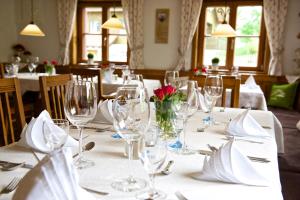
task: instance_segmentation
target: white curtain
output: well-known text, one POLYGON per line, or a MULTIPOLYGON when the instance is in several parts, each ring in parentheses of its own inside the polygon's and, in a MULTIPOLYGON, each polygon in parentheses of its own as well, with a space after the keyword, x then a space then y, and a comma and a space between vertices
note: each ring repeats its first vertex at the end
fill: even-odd
POLYGON ((282 75, 283 71, 283 63, 284 39, 283 41, 284 28, 286 19, 288 3, 288 0, 264 0, 264 16, 269 42, 271 54, 271 58, 269 66, 269 74, 272 75, 282 75))
POLYGON ((186 61, 187 57, 187 52, 192 42, 193 37, 197 27, 201 10, 203 0, 182 0, 181 11, 181 19, 180 34, 181 32, 180 46, 178 50, 179 55, 179 59, 177 61, 175 65, 175 70, 180 70, 185 68, 186 61))
POLYGON ((143 53, 144 45, 144 29, 143 25, 144 21, 143 22, 144 6, 144 0, 122 0, 123 14, 124 14, 126 33, 127 31, 127 37, 130 50, 130 59, 129 64, 131 69, 144 68, 144 57, 143 53))
POLYGON ((58 13, 58 17, 59 37, 60 47, 59 60, 59 64, 69 64, 69 46, 72 34, 73 27, 74 25, 77 7, 77 0, 57 0, 58 13))

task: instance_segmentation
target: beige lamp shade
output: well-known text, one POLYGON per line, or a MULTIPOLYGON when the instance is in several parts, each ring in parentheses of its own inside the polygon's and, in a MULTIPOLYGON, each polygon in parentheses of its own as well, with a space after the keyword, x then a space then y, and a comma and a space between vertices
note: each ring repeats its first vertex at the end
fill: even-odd
POLYGON ((109 29, 124 29, 124 27, 121 21, 117 18, 115 14, 114 15, 103 24, 102 23, 102 28, 109 29))
POLYGON ((45 36, 45 35, 41 29, 35 24, 33 23, 35 22, 32 22, 28 24, 20 33, 20 35, 33 36, 45 36))
POLYGON ((230 25, 225 22, 222 23, 217 25, 213 33, 212 32, 212 36, 217 37, 234 37, 236 36, 236 32, 235 31, 230 25))

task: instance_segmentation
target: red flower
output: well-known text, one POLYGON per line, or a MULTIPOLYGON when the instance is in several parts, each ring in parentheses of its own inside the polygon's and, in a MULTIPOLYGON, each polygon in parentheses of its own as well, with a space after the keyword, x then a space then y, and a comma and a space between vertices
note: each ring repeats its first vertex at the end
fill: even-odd
POLYGON ((195 73, 198 72, 199 69, 198 68, 194 68, 193 70, 195 73))
POLYGON ((51 64, 56 65, 58 64, 56 60, 52 60, 51 63, 51 64))
POLYGON ((46 65, 48 64, 48 61, 46 60, 42 63, 46 65))
POLYGON ((159 89, 154 90, 154 94, 158 97, 159 100, 163 100, 165 95, 164 96, 164 92, 163 89, 159 88, 159 89))
POLYGON ((203 73, 206 73, 206 71, 207 73, 206 68, 203 67, 202 70, 203 73))
POLYGON ((169 95, 169 96, 175 93, 176 91, 176 89, 170 85, 169 85, 162 87, 162 88, 164 95, 169 95))

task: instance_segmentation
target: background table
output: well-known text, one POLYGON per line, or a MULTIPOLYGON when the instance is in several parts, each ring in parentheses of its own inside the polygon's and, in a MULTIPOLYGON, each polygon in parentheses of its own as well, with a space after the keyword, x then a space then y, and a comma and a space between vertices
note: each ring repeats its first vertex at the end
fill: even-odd
MULTIPOLYGON (((267 199, 278 200, 282 200, 281 187, 279 177, 277 158, 277 149, 275 139, 275 134, 273 114, 271 112, 259 111, 250 111, 250 113, 261 125, 271 127, 267 131, 272 137, 268 139, 263 139, 264 144, 256 144, 240 141, 235 142, 246 155, 265 157, 272 161, 269 163, 253 163, 254 167, 267 178, 271 181, 271 185, 267 187, 248 186, 239 184, 232 184, 217 182, 200 181, 194 178, 202 171, 204 156, 199 154, 189 155, 178 155, 170 152, 168 158, 175 161, 173 170, 171 174, 167 176, 159 175, 156 179, 156 186, 168 194, 168 200, 177 199, 174 194, 178 190, 183 191, 195 197, 195 199, 206 199, 215 200, 220 199, 241 200, 267 199)), ((107 196, 100 196, 94 195, 99 199, 111 200, 118 199, 135 199, 135 193, 127 193, 117 192, 112 189, 110 185, 114 179, 128 176, 127 160, 124 155, 124 142, 120 139, 113 139, 111 136, 112 132, 106 132, 100 133, 85 129, 84 133, 89 135, 84 142, 95 141, 96 145, 94 149, 84 154, 87 158, 95 161, 96 165, 93 167, 79 171, 81 185, 101 191, 106 191, 111 194, 107 196)), ((201 149, 208 150, 207 144, 218 146, 225 143, 224 136, 224 128, 229 119, 234 117, 243 111, 242 109, 232 109, 228 108, 225 112, 219 112, 217 107, 213 115, 220 124, 204 130, 206 132, 197 132, 196 130, 202 120, 207 114, 201 112, 197 112, 188 123, 187 142, 190 148, 198 150, 201 149)), ((32 153, 26 149, 11 145, 11 146, 0 148, 0 160, 17 161, 25 161, 32 164, 37 163, 32 153)), ((0 172, 0 187, 6 184, 15 176, 23 176, 27 170, 21 168, 14 171, 4 172, 0 172)), ((140 160, 135 160, 132 166, 132 171, 135 176, 148 179, 140 160)), ((12 194, 7 195, 1 195, 0 199, 10 199, 12 194)), ((77 131, 72 130, 73 135, 78 135, 77 131)))

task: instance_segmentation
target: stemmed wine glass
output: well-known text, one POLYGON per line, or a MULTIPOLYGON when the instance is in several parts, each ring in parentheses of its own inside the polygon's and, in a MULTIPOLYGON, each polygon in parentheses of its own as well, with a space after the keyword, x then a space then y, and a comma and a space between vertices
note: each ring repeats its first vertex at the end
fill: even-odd
POLYGON ((215 123, 213 119, 213 108, 215 105, 219 97, 221 97, 223 90, 223 85, 222 76, 221 76, 217 74, 210 74, 206 76, 204 87, 204 92, 205 100, 208 105, 209 115, 209 125, 213 125, 215 123))
POLYGON ((28 65, 28 68, 31 74, 32 70, 33 70, 36 75, 36 69, 38 65, 39 61, 39 57, 32 57, 31 56, 30 61, 28 65))
POLYGON ((85 125, 95 117, 97 109, 97 96, 95 88, 94 83, 90 81, 78 80, 72 80, 68 82, 66 92, 65 98, 64 107, 65 114, 69 121, 75 126, 76 126, 79 131, 79 153, 78 158, 74 163, 77 168, 81 169, 89 167, 94 165, 94 162, 89 160, 84 159, 82 155, 82 146, 83 148, 82 139, 83 129, 85 125))
POLYGON ((174 85, 175 81, 179 78, 179 72, 177 71, 167 71, 165 72, 164 85, 169 85, 176 86, 174 85))
POLYGON ((130 74, 126 76, 125 75, 123 81, 123 85, 126 86, 132 85, 137 86, 142 89, 144 88, 144 83, 142 74, 130 74))
MULTIPOLYGON (((148 97, 147 92, 145 88, 123 86, 118 88, 115 100, 114 99, 112 111, 113 110, 114 125, 121 137, 127 142, 128 148, 128 157, 129 161, 132 160, 133 152, 133 143, 138 141, 147 130, 149 125, 150 119, 150 106, 148 97)), ((133 177, 131 174, 129 177, 118 180, 116 180, 112 183, 112 187, 117 190, 127 192, 135 191, 144 188, 147 184, 145 180, 133 177)))
POLYGON ((155 178, 155 174, 161 169, 165 162, 167 155, 167 151, 166 142, 162 140, 159 136, 159 132, 157 127, 153 126, 153 128, 151 125, 151 129, 145 133, 143 150, 140 152, 139 156, 142 163, 150 178, 150 182, 149 186, 150 186, 148 190, 142 192, 137 194, 136 197, 138 199, 144 199, 142 200, 149 199, 162 199, 166 198, 166 194, 163 192, 155 188, 155 184, 154 180, 155 178))

